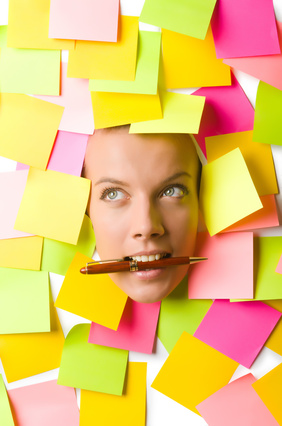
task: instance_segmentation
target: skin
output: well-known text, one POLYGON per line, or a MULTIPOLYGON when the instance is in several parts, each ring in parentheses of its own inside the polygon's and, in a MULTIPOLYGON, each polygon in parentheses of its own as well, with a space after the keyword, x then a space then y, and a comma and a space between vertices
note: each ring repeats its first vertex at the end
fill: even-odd
MULTIPOLYGON (((101 259, 109 259, 122 258, 139 254, 168 253, 172 256, 189 256, 193 255, 197 232, 198 218, 198 193, 199 161, 192 141, 188 135, 152 135, 128 134, 128 128, 122 128, 98 130, 89 139, 85 159, 84 176, 92 181, 90 198, 88 206, 88 213, 92 221, 95 234, 97 251, 101 259)), ((143 303, 151 303, 163 299, 179 284, 187 272, 188 265, 165 268, 147 272, 125 272, 109 274, 114 282, 133 300, 143 303)))

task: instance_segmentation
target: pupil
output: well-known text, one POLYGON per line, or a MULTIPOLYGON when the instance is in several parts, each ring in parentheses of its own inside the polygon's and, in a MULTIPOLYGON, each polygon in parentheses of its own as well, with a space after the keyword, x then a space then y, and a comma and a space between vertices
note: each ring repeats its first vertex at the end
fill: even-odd
POLYGON ((116 197, 116 191, 112 191, 108 194, 109 198, 111 198, 112 199, 116 197))
POLYGON ((166 190, 166 195, 172 195, 174 193, 174 189, 172 188, 170 188, 166 190))

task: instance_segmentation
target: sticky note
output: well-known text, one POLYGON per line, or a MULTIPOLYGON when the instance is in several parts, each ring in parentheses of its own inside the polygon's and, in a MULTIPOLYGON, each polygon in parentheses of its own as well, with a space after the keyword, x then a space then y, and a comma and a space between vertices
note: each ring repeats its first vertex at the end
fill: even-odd
POLYGON ((211 236, 221 231, 239 220, 260 209, 262 205, 244 159, 239 148, 237 148, 204 166, 203 165, 199 199, 201 211, 208 230, 211 236))
POLYGON ((228 383, 239 364, 194 337, 186 332, 183 332, 152 384, 152 387, 192 411, 198 414, 196 406, 209 396, 228 383))
POLYGON ((33 237, 29 237, 15 238, 3 240, 0 240, 0 267, 33 270, 40 270, 41 265, 41 261, 43 241, 42 237, 35 236, 33 237))
POLYGON ((93 134, 94 128, 94 122, 91 97, 90 93, 88 89, 89 81, 85 79, 73 78, 67 78, 67 63, 62 62, 61 65, 61 92, 60 96, 37 96, 38 98, 64 107, 63 115, 59 124, 59 130, 90 135, 93 134))
POLYGON ((121 290, 115 284, 107 274, 85 275, 80 273, 80 269, 93 260, 82 254, 77 252, 74 257, 68 270, 56 301, 55 306, 81 316, 89 320, 115 330, 117 330, 127 299, 127 295, 121 290))
POLYGON ((91 344, 87 342, 90 329, 90 324, 78 324, 71 329, 66 338, 63 350, 58 379, 58 384, 66 386, 74 387, 97 392, 107 393, 115 395, 122 395, 127 365, 128 352, 124 350, 96 345, 91 344), (75 364, 76 368, 72 368, 75 364))
POLYGON ((160 92, 163 114, 163 118, 156 120, 150 120, 143 122, 135 123, 131 124, 129 133, 194 133, 192 134, 198 133, 205 102, 205 98, 191 95, 168 92, 160 92))
POLYGON ((39 5, 38 0, 9 0, 9 15, 8 38, 8 46, 16 48, 50 49, 54 49, 58 50, 63 49, 67 50, 74 49, 74 40, 63 40, 48 38, 49 24, 50 0, 41 0, 39 5))
POLYGON ((253 131, 247 131, 209 137, 205 138, 207 157, 208 162, 213 161, 221 156, 238 147, 242 153, 257 191, 260 196, 271 194, 276 194, 278 191, 276 175, 273 160, 271 149, 270 145, 260 144, 253 141, 253 131))
MULTIPOLYGON (((279 354, 280 355, 282 355, 282 324, 281 317, 275 328, 267 340, 265 344, 266 347, 279 354)), ((265 303, 275 309, 282 313, 282 300, 267 300, 265 303)))
POLYGON ((231 302, 227 300, 215 300, 194 334, 194 336, 249 369, 262 348, 265 342, 279 320, 281 316, 280 312, 261 302, 231 302))
POLYGON ((17 388, 8 391, 8 393, 11 405, 15 418, 16 424, 23 426, 36 426, 39 422, 43 426, 59 426, 64 424, 70 426, 76 426, 79 421, 79 411, 76 400, 75 390, 65 387, 57 385, 56 380, 52 380, 17 388))
POLYGON ((1 93, 0 124, 0 155, 43 170, 46 168, 53 145, 63 111, 62 107, 22 94, 1 93), (9 145, 6 141, 9 140, 9 145))
POLYGON ((138 17, 130 16, 120 16, 119 35, 116 43, 93 42, 77 40, 75 50, 69 53, 67 76, 70 77, 103 79, 104 80, 129 80, 133 81, 135 78, 138 38, 138 17))
POLYGON ((190 0, 184 2, 180 0, 173 1, 169 0, 146 0, 140 16, 140 21, 163 28, 193 37, 201 39, 205 38, 215 5, 216 0, 201 0, 195 3, 194 1, 190 0))
POLYGON ((252 385, 254 389, 267 407, 278 423, 281 424, 282 420, 281 395, 281 390, 282 368, 282 364, 279 365, 266 374, 258 380, 252 385))
POLYGON ((252 374, 248 374, 233 381, 216 392, 198 405, 197 408, 204 420, 210 425, 225 426, 228 424, 229 426, 248 425, 254 424, 258 426, 263 426, 267 425, 272 426, 278 426, 277 422, 255 391, 251 385, 257 381, 252 374))
MULTIPOLYGON (((271 55, 255 56, 239 58, 232 58, 224 59, 222 62, 234 68, 242 71, 277 88, 277 89, 282 90, 282 83, 280 78, 282 71, 282 55, 280 52, 279 54, 271 55)), ((280 47, 281 51, 282 41, 282 22, 276 21, 277 28, 280 47)))
POLYGON ((190 299, 213 299, 218 298, 222 299, 239 298, 253 298, 253 236, 252 232, 229 233, 215 235, 211 237, 207 232, 199 232, 197 238, 194 256, 207 257, 208 260, 201 262, 190 267, 188 277, 188 293, 190 299))
POLYGON ((279 113, 282 103, 282 91, 260 80, 258 88, 256 99, 254 123, 253 138, 254 141, 268 144, 282 145, 281 140, 282 125, 279 113))
POLYGON ((215 48, 211 29, 209 26, 205 39, 202 40, 175 32, 162 29, 163 62, 166 87, 172 89, 177 88, 215 86, 223 86, 231 84, 231 80, 230 67, 223 63, 221 59, 216 59, 215 48), (184 52, 189 52, 189 54, 184 54, 184 52))
POLYGON ((277 33, 273 3, 260 0, 240 0, 235 3, 231 3, 227 0, 218 0, 216 5, 211 23, 214 37, 217 56, 219 58, 225 58, 266 55, 276 54, 280 53, 279 41, 277 33), (256 12, 253 15, 254 7, 256 12))
POLYGON ((90 181, 87 179, 49 170, 44 171, 34 168, 30 168, 25 189, 16 220, 15 228, 27 232, 31 232, 38 235, 68 243, 76 244, 78 239, 86 208, 90 189, 90 181))
POLYGON ((162 300, 158 325, 157 334, 162 343, 169 353, 173 348, 183 332, 184 331, 193 335, 212 303, 212 300, 188 300, 188 290, 187 275, 171 294, 169 294, 166 298, 162 300))
POLYGON ((130 94, 104 92, 91 92, 95 129, 104 128, 121 125, 147 120, 162 119, 162 112, 160 99, 158 94, 156 95, 130 94))
POLYGON ((0 81, 2 93, 20 93, 27 94, 50 95, 58 96, 60 93, 60 50, 46 50, 24 49, 2 48, 0 58, 0 81))
POLYGON ((83 390, 81 392, 80 417, 80 426, 87 426, 90 424, 112 424, 126 426, 144 426, 146 421, 146 370, 147 364, 143 362, 129 362, 123 395, 119 396, 83 390))
POLYGON ((8 397, 3 379, 1 373, 0 375, 0 421, 3 426, 14 426, 14 422, 8 397))
POLYGON ((282 254, 277 265, 276 272, 282 274, 282 254))
POLYGON ((50 288, 49 287, 50 310, 50 332, 11 334, 0 335, 0 356, 5 372, 6 378, 9 383, 48 371, 59 367, 64 343, 64 337, 60 322, 53 302, 50 288))
POLYGON ((78 240, 76 245, 65 243, 50 239, 44 238, 42 259, 41 270, 51 272, 62 275, 66 275, 68 269, 77 251, 89 257, 93 255, 95 247, 95 237, 92 224, 90 218, 85 214, 83 221, 78 240))
POLYGON ((282 239, 281 235, 276 237, 255 237, 254 240, 255 270, 255 275, 256 279, 255 284, 255 299, 260 300, 282 299, 282 286, 281 288, 282 279, 281 275, 275 272, 277 265, 281 255, 282 239))
POLYGON ((49 289, 49 278, 47 272, 22 270, 18 269, 0 268, 0 334, 25 333, 45 332, 50 331, 49 289))
POLYGON ((253 108, 241 87, 233 74, 231 72, 231 86, 215 87, 205 87, 193 92, 193 95, 204 96, 206 100, 199 133, 195 138, 204 154, 206 153, 205 142, 205 138, 209 136, 252 130, 254 122, 254 112, 253 108))
POLYGON ((160 302, 152 303, 139 303, 128 298, 126 305, 117 330, 113 330, 94 323, 91 324, 90 332, 88 342, 95 344, 112 347, 144 353, 152 353, 160 307, 160 302))
POLYGON ((51 0, 50 5, 49 38, 59 38, 81 40, 95 40, 107 42, 117 42, 119 10, 119 0, 107 0, 102 2, 95 0, 78 0, 70 2, 66 0, 51 0))
POLYGON ((139 32, 138 50, 137 57, 136 72, 134 81, 104 80, 93 79, 89 81, 89 90, 92 91, 113 92, 124 93, 147 94, 156 94, 157 92, 159 69, 159 64, 161 41, 161 33, 157 32, 143 31, 139 32))

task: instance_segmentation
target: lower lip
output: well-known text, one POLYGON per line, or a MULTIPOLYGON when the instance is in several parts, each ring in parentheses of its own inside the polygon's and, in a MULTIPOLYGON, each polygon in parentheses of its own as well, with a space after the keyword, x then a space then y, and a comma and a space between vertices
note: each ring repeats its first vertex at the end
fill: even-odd
POLYGON ((159 278, 165 271, 165 268, 161 268, 159 269, 152 269, 140 271, 132 272, 132 274, 136 277, 141 280, 147 280, 159 278))

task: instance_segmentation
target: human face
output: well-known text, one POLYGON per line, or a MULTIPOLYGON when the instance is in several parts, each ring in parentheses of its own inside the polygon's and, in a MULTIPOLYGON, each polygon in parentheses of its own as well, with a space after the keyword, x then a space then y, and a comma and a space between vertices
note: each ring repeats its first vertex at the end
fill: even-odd
MULTIPOLYGON (((89 138, 85 160, 85 171, 84 176, 92 181, 91 194, 88 209, 96 237, 97 250, 101 259, 110 259, 161 254, 168 254, 172 256, 192 256, 197 233, 198 215, 198 177, 199 163, 192 140, 186 136, 176 135, 141 135, 129 134, 127 129, 99 130, 89 138)), ((144 303, 156 302, 167 296, 187 274, 188 265, 143 271, 114 273, 110 275, 114 282, 133 300, 144 303)))

